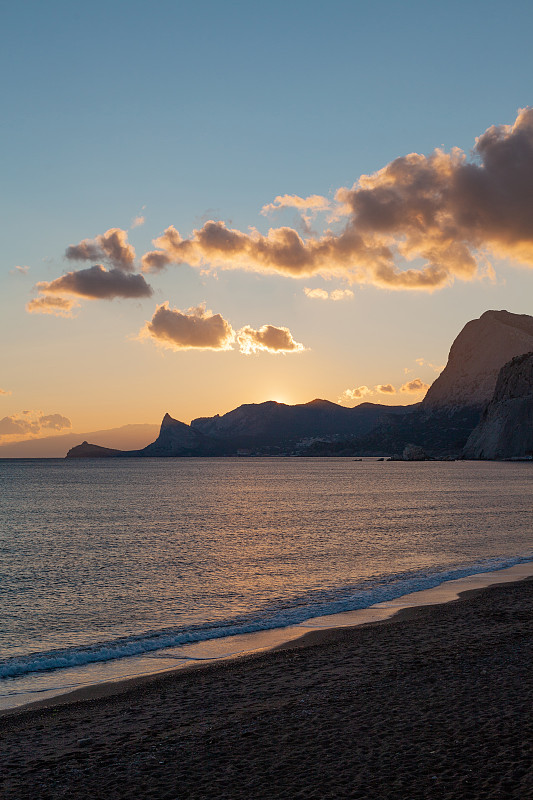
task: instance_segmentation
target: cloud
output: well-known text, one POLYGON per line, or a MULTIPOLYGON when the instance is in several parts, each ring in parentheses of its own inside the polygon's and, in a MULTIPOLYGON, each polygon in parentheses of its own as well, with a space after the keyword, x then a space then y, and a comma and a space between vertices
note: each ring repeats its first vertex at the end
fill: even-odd
POLYGON ((72 427, 70 420, 62 415, 57 413, 45 415, 40 412, 26 410, 22 414, 17 414, 0 419, 0 436, 28 435, 36 435, 43 429, 54 430, 58 431, 63 429, 72 427))
POLYGON ((60 430, 72 427, 71 420, 57 413, 54 414, 44 415, 40 417, 38 421, 42 428, 56 430, 60 430))
POLYGON ((145 221, 145 217, 142 215, 138 215, 132 220, 131 227, 133 229, 141 226, 144 225, 145 221))
POLYGON ((339 403, 349 402, 354 400, 361 399, 366 396, 373 394, 373 390, 366 385, 362 385, 353 389, 346 389, 341 395, 338 399, 339 403))
POLYGON ((254 329, 249 326, 245 326, 237 332, 237 340, 241 352, 248 355, 254 353, 263 351, 273 353, 280 353, 299 352, 305 349, 302 343, 295 342, 289 329, 285 327, 278 327, 270 325, 264 325, 258 330, 254 329))
POLYGON ((320 288, 316 288, 312 289, 307 287, 303 289, 306 296, 312 299, 320 299, 327 300, 329 297, 329 292, 325 290, 320 288))
POLYGON ((408 382, 401 386, 400 392, 415 393, 429 390, 429 384, 424 383, 420 378, 416 378, 409 382, 408 382))
POLYGON ((140 334, 142 338, 151 338, 166 348, 177 350, 193 349, 230 350, 235 338, 235 334, 230 324, 219 314, 214 314, 202 305, 184 311, 169 308, 168 302, 158 305, 151 321, 146 323, 140 334))
MULTIPOLYGON (((144 271, 159 270, 172 263, 185 263, 206 268, 242 269, 300 278, 318 274, 340 274, 354 283, 368 283, 380 287, 429 291, 449 285, 456 279, 469 281, 492 273, 487 258, 492 255, 509 257, 533 267, 533 109, 527 107, 519 112, 514 124, 492 126, 476 139, 471 160, 457 147, 448 152, 437 149, 427 156, 413 153, 400 157, 372 175, 362 175, 351 188, 341 188, 334 194, 338 208, 349 214, 340 232, 329 231, 303 239, 292 227, 271 228, 265 236, 254 229, 246 233, 228 228, 224 222, 208 221, 188 238, 183 238, 172 225, 154 243, 156 250, 143 255, 144 271)), ((309 207, 310 200, 284 194, 266 207, 309 207)))
POLYGON ((427 361, 423 358, 418 358, 414 360, 416 364, 421 367, 426 366, 433 370, 434 372, 439 373, 443 370, 445 365, 435 365, 432 363, 427 361))
POLYGON ((27 274, 30 268, 31 267, 27 266, 16 265, 12 270, 10 270, 11 274, 18 274, 16 273, 23 274, 27 274))
POLYGON ((330 292, 330 299, 334 301, 338 301, 353 298, 354 294, 352 290, 348 289, 336 289, 330 292))
POLYGON ((65 257, 70 260, 79 261, 101 261, 111 264, 114 268, 130 272, 134 270, 135 250, 133 246, 127 242, 128 235, 127 231, 117 228, 111 228, 101 235, 96 236, 95 239, 85 239, 76 245, 70 245, 65 252, 65 257))
POLYGON ((184 350, 193 349, 225 351, 233 349, 236 342, 242 354, 249 354, 261 351, 276 353, 298 352, 304 349, 303 345, 294 340, 288 328, 265 325, 258 330, 246 325, 238 331, 234 330, 231 324, 219 314, 214 314, 202 304, 184 311, 170 308, 168 302, 157 306, 151 321, 147 322, 140 332, 140 339, 150 338, 165 348, 176 350, 184 350))
POLYGON ((273 202, 263 206, 260 213, 265 216, 274 211, 284 208, 295 208, 301 211, 311 211, 315 213, 322 211, 329 210, 331 204, 328 199, 320 195, 311 195, 306 198, 299 197, 298 195, 290 195, 286 194, 281 196, 277 196, 273 202))
POLYGON ((0 435, 12 435, 32 433, 39 433, 40 427, 37 422, 31 422, 18 418, 15 416, 6 416, 0 420, 0 435))
POLYGON ((348 289, 336 289, 329 292, 326 290, 319 288, 311 289, 307 287, 303 289, 306 296, 312 299, 318 299, 338 301, 353 298, 354 294, 352 290, 348 289))
POLYGON ((141 274, 128 274, 118 269, 107 270, 101 265, 96 265, 89 268, 70 272, 50 282, 41 282, 36 285, 39 292, 46 295, 55 294, 73 295, 91 299, 136 298, 150 297, 154 292, 141 274))
POLYGON ((387 394, 395 394, 396 390, 394 386, 391 383, 383 385, 378 385, 374 388, 380 393, 387 394))
POLYGON ((26 306, 27 313, 37 313, 52 314, 56 316, 68 317, 72 317, 72 313, 73 309, 78 308, 79 304, 72 300, 60 297, 48 295, 43 295, 29 301, 26 306))
POLYGON ((2 395, 7 396, 12 394, 13 393, 9 390, 5 390, 0 388, 0 395, 2 395))

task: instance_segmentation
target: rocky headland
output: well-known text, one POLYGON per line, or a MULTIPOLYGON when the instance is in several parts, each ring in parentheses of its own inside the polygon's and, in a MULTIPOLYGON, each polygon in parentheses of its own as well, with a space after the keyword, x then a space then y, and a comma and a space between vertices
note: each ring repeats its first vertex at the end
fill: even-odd
POLYGON ((529 352, 512 359, 500 370, 492 399, 485 409, 478 425, 471 434, 464 449, 464 457, 470 459, 533 458, 533 352, 529 352))

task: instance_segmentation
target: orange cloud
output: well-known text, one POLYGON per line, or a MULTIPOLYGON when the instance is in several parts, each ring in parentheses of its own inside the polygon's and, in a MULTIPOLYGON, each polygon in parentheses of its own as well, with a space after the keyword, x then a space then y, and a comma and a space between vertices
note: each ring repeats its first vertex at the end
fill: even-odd
POLYGON ((42 412, 29 411, 25 411, 21 414, 17 414, 0 419, 0 436, 36 435, 43 429, 54 430, 58 431, 63 429, 72 427, 70 419, 56 413, 43 416, 42 412))
POLYGON ((396 390, 394 386, 391 383, 383 385, 378 385, 374 388, 380 393, 387 394, 395 394, 396 390))
POLYGON ((415 393, 429 390, 429 384, 424 383, 420 378, 417 378, 401 386, 400 392, 415 393))
MULTIPOLYGON (((438 149, 427 156, 412 153, 395 160, 374 174, 361 176, 352 188, 340 188, 334 200, 348 217, 343 229, 337 233, 330 230, 304 239, 292 227, 271 228, 265 236, 254 229, 247 233, 228 228, 223 222, 208 221, 188 238, 183 238, 172 225, 154 243, 157 250, 144 254, 143 271, 156 271, 172 263, 185 263, 206 268, 242 269, 301 278, 317 274, 342 275, 353 283, 367 283, 386 288, 430 291, 450 284, 456 279, 469 281, 490 273, 486 255, 508 256, 533 267, 533 108, 520 111, 513 125, 493 126, 476 140, 473 159, 469 161, 458 147, 447 153, 438 149)), ((325 199, 317 195, 305 199, 285 194, 264 208, 298 207, 306 208, 325 199)))
POLYGON ((330 209, 330 202, 324 197, 320 195, 313 195, 303 198, 296 195, 290 195, 286 194, 281 196, 277 196, 273 202, 266 205, 261 209, 261 214, 266 215, 274 211, 284 208, 295 208, 301 211, 311 211, 316 213, 330 209))
POLYGON ((365 385, 362 385, 353 389, 346 389, 341 395, 338 399, 338 403, 344 403, 363 398, 368 395, 372 395, 374 391, 365 385))
POLYGON ((320 288, 311 289, 307 287, 303 289, 306 296, 312 299, 318 299, 338 301, 353 298, 354 294, 352 290, 348 289, 336 289, 329 292, 327 290, 320 288))
POLYGON ((43 295, 29 301, 26 306, 27 313, 37 313, 52 314, 56 316, 71 317, 73 309, 78 308, 79 304, 72 300, 60 297, 48 295, 43 295))
POLYGON ((325 300, 329 299, 329 292, 321 288, 304 288, 305 295, 311 299, 321 299, 325 300))
MULTIPOLYGON (((70 260, 102 261, 110 264, 117 269, 128 271, 134 271, 135 249, 127 240, 128 236, 127 231, 117 228, 111 228, 101 235, 96 236, 95 239, 85 239, 76 245, 70 245, 65 252, 65 257, 70 260)), ((134 223, 141 224, 145 218, 137 217, 134 223)))
POLYGON ((72 427, 71 420, 57 413, 53 414, 45 415, 40 416, 38 421, 42 428, 54 430, 60 430, 72 427))
POLYGON ((298 352, 303 350, 304 346, 294 340, 289 329, 285 327, 278 327, 270 325, 265 325, 257 330, 245 325, 237 334, 237 340, 241 352, 245 354, 250 354, 263 351, 273 353, 281 353, 298 352))
POLYGON ((40 293, 47 294, 60 294, 72 295, 92 299, 135 298, 149 297, 153 294, 153 290, 146 282, 142 275, 127 273, 118 269, 107 270, 101 265, 96 265, 89 268, 70 272, 50 282, 37 282, 37 288, 40 293))
POLYGON ((13 393, 9 390, 5 390, 0 388, 0 395, 2 395, 7 396, 12 394, 13 393))

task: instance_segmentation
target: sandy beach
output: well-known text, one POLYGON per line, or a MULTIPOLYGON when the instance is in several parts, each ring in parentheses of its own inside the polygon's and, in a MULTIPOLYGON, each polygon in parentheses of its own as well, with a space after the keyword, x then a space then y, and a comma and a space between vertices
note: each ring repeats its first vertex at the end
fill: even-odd
POLYGON ((533 797, 533 708, 532 643, 533 579, 465 593, 454 603, 403 610, 389 621, 357 627, 314 632, 276 651, 116 686, 108 696, 98 697, 98 687, 87 692, 85 699, 63 705, 28 709, 8 714, 1 719, 1 796, 7 800, 71 798, 299 798, 344 798, 412 800, 419 798, 514 798, 522 800, 533 797))

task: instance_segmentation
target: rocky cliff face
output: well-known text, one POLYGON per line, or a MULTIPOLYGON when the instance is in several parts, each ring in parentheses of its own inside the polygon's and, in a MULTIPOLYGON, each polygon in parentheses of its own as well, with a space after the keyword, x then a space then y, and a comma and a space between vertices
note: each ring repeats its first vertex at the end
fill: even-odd
POLYGON ((212 449, 207 438, 201 432, 193 430, 190 426, 173 418, 167 412, 162 421, 158 438, 152 443, 139 452, 140 456, 150 457, 200 455, 211 454, 212 449))
POLYGON ((473 406, 481 407, 490 401, 494 391, 499 371, 508 361, 514 357, 533 350, 533 316, 515 314, 505 311, 491 311, 486 312, 478 319, 470 321, 462 330, 451 346, 447 366, 430 388, 422 404, 424 410, 473 406))
POLYGON ((489 459, 520 458, 533 456, 533 351, 514 358, 502 368, 498 376, 493 398, 485 410, 479 423, 470 436, 464 450, 464 457, 468 459, 489 459))

